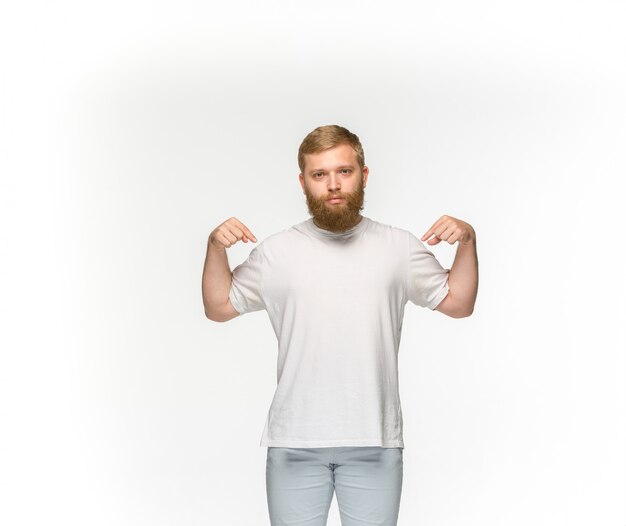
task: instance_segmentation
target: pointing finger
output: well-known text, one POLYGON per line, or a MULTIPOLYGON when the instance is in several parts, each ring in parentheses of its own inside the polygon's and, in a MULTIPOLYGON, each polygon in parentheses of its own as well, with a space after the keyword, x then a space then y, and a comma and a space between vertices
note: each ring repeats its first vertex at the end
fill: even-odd
POLYGON ((253 233, 247 228, 247 226, 242 223, 242 222, 235 218, 233 218, 236 222, 239 227, 242 231, 243 232, 244 240, 245 242, 245 238, 251 239, 253 242, 257 242, 257 240, 253 233))
POLYGON ((436 222, 435 225, 431 226, 431 228, 421 237, 421 241, 424 241, 431 237, 434 233, 435 235, 435 228, 436 222))

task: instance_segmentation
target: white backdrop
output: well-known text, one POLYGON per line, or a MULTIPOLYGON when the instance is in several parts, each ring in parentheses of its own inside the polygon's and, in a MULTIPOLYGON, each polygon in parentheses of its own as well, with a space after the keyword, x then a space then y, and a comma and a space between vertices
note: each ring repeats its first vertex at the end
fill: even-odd
MULTIPOLYGON (((0 8, 1 98, 1 307, 0 523, 10 525, 269 525, 265 492, 265 449, 258 445, 276 381, 276 341, 265 312, 250 313, 222 325, 204 318, 200 279, 209 232, 234 214, 260 239, 309 217, 297 177, 296 150, 307 132, 322 124, 342 124, 361 137, 370 171, 364 215, 421 234, 444 213, 468 221, 477 231, 480 283, 474 316, 458 320, 407 304, 400 350, 400 386, 405 427, 404 478, 400 526, 626 525, 626 366, 623 189, 626 135, 626 6, 612 1, 436 2, 324 2, 289 2, 22 2, 0 8)), ((231 268, 245 259, 252 246, 240 243, 228 250, 231 268)), ((441 243, 432 251, 448 269, 457 248, 441 243)), ((335 497, 328 525, 340 525, 335 497)))

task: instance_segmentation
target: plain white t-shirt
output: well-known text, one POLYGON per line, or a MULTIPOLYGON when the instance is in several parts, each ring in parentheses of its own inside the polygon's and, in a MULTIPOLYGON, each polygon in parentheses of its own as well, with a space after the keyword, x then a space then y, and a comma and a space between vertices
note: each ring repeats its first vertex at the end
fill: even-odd
POLYGON ((409 231, 380 223, 363 216, 359 223, 347 231, 335 233, 317 227, 312 218, 269 236, 253 248, 247 259, 233 270, 230 302, 240 314, 265 309, 278 340, 277 386, 265 423, 259 446, 307 448, 353 446, 403 447, 403 424, 398 382, 398 355, 404 310, 407 301, 432 310, 447 296, 449 269, 445 269, 419 239, 409 231))

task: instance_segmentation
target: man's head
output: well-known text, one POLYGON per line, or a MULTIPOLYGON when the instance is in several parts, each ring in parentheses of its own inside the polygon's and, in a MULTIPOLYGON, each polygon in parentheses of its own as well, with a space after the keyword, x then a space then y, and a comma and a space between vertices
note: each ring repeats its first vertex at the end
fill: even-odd
POLYGON ((320 126, 307 135, 300 146, 298 154, 298 163, 301 171, 299 178, 306 199, 309 212, 318 227, 335 232, 341 232, 356 225, 361 220, 360 215, 364 201, 364 188, 366 187, 369 170, 364 163, 364 153, 358 137, 345 128, 337 125, 320 126), (332 201, 331 197, 340 197, 340 200, 332 201))

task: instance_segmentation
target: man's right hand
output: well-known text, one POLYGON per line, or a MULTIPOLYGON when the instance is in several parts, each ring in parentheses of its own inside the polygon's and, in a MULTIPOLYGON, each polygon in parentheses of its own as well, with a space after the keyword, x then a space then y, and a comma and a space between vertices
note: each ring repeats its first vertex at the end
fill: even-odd
POLYGON ((218 226, 209 236, 209 245, 214 248, 223 250, 232 246, 239 240, 248 241, 249 239, 256 243, 257 239, 245 225, 235 217, 231 217, 218 226))

